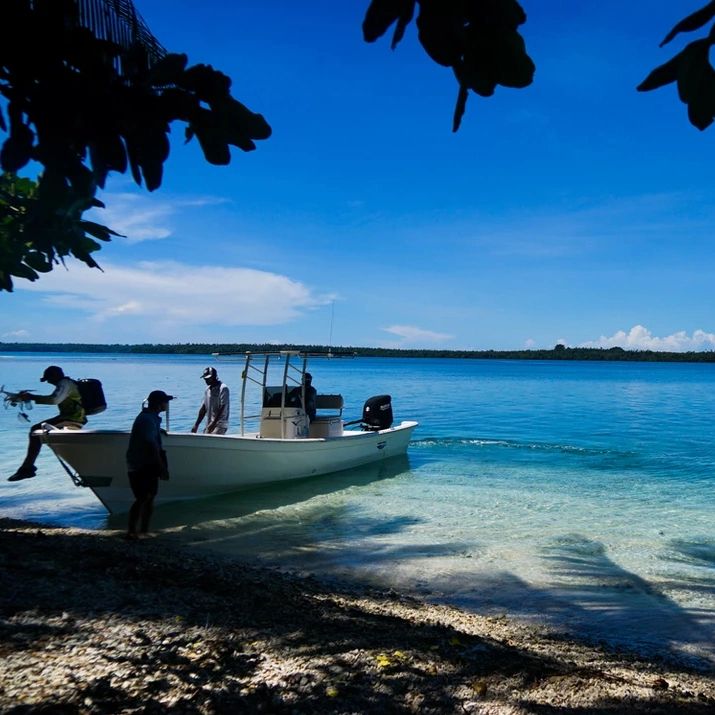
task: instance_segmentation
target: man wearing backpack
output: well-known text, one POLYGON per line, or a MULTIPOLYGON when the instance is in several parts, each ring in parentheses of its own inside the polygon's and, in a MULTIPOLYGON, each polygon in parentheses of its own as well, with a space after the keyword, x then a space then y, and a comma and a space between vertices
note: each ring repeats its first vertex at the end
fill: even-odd
POLYGON ((20 468, 7 480, 13 482, 34 477, 36 472, 35 462, 41 448, 41 439, 32 432, 41 429, 43 424, 48 424, 60 427, 74 426, 80 429, 87 421, 79 389, 76 382, 65 375, 62 369, 57 366, 50 366, 44 371, 41 381, 47 382, 56 388, 51 395, 35 395, 26 391, 19 395, 23 401, 33 401, 38 404, 58 405, 59 415, 31 426, 27 454, 20 468))

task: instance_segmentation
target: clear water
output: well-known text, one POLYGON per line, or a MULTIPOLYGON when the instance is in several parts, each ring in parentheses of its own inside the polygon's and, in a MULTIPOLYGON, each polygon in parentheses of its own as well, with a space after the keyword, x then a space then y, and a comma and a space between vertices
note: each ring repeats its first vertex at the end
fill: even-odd
MULTIPOLYGON (((267 565, 278 565, 396 588, 484 613, 505 613, 647 652, 711 660, 715 651, 715 453, 715 365, 446 360, 363 359, 316 362, 310 367, 319 392, 344 394, 347 418, 358 418, 367 396, 391 393, 395 418, 420 421, 407 457, 371 467, 156 510, 154 525, 170 537, 267 565)), ((148 391, 159 388, 179 397, 172 404, 171 429, 188 429, 195 419, 203 387, 200 376, 206 357, 9 355, 0 359, 0 379, 9 389, 44 388, 37 380, 47 364, 60 364, 70 376, 101 378, 111 408, 91 420, 94 427, 128 427, 148 391)), ((42 452, 37 478, 15 484, 0 481, 0 513, 7 516, 89 528, 122 528, 123 518, 109 517, 90 493, 74 487, 51 454, 42 452)), ((20 462, 25 449, 26 429, 11 410, 0 414, 0 468, 9 476, 20 462)), ((218 364, 221 377, 238 393, 240 367, 218 364)), ((53 408, 36 407, 29 415, 35 421, 54 413, 53 408)))

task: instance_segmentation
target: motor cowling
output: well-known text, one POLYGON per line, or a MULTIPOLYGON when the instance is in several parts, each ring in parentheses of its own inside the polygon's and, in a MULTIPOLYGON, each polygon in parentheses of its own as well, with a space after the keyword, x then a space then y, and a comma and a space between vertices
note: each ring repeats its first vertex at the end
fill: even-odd
POLYGON ((364 404, 362 417, 363 429, 375 431, 390 428, 393 422, 393 416, 390 395, 379 395, 369 398, 364 404))

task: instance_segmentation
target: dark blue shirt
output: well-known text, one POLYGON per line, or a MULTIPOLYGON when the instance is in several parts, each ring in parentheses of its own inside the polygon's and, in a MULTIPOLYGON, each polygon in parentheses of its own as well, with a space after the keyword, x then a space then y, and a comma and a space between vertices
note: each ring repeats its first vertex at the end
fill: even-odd
POLYGON ((146 408, 136 417, 132 427, 126 457, 128 471, 134 471, 149 466, 157 465, 158 451, 162 449, 162 441, 160 427, 162 418, 154 411, 146 408))

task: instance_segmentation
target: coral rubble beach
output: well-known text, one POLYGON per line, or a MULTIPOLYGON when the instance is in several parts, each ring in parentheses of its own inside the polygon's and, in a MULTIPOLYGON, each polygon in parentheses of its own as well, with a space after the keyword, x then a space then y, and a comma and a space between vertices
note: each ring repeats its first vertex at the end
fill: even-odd
POLYGON ((119 532, 57 528, 0 518, 0 713, 262 713, 298 715, 312 713, 568 713, 610 715, 625 713, 711 713, 715 711, 715 668, 696 669, 684 662, 650 660, 577 641, 536 626, 501 618, 481 616, 387 592, 325 582, 278 571, 249 567, 229 559, 163 543, 161 537, 134 544, 126 543, 119 532))

